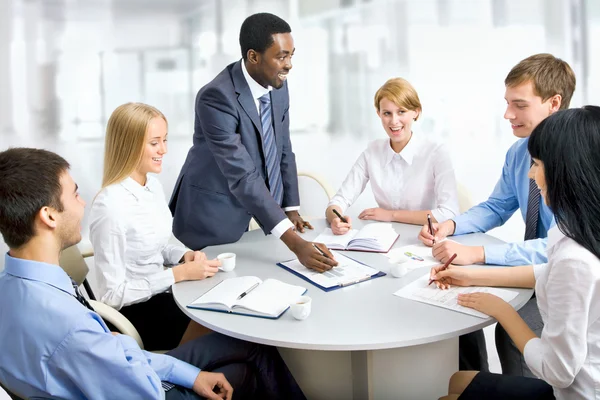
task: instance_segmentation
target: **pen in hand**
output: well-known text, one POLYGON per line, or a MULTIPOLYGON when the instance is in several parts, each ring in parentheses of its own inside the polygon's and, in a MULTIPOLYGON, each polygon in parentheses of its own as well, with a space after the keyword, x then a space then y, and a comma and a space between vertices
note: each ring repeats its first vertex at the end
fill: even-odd
MULTIPOLYGON (((430 214, 427 214, 428 229, 430 234, 433 236, 434 234, 432 225, 431 218, 430 214)), ((435 236, 434 239, 432 241, 435 246, 435 236)))
POLYGON ((315 243, 312 243, 312 246, 323 256, 327 258, 330 258, 326 253, 317 246, 316 245, 315 243))
POLYGON ((332 210, 335 215, 344 223, 348 223, 347 219, 340 214, 334 207, 332 210))
MULTIPOLYGON (((448 267, 451 263, 457 256, 457 255, 455 252, 450 258, 443 266, 438 272, 440 272, 448 268, 448 267)), ((430 279, 428 285, 428 286, 435 281, 432 279, 430 279)))
POLYGON ((246 296, 249 293, 259 285, 259 283, 256 283, 253 285, 248 289, 242 293, 237 297, 237 300, 239 300, 246 296))

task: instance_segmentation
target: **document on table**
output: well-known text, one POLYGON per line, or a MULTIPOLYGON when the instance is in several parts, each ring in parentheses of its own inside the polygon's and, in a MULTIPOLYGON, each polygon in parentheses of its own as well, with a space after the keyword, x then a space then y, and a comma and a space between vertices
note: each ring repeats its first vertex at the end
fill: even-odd
POLYGON ((340 253, 335 251, 330 251, 338 262, 338 266, 322 273, 309 269, 302 265, 297 259, 280 263, 279 264, 307 280, 316 284, 324 289, 328 289, 334 287, 343 287, 363 281, 379 275, 380 271, 347 257, 340 253))
POLYGON ((518 294, 518 292, 510 290, 491 287, 465 287, 453 286, 446 290, 439 289, 433 284, 428 286, 430 274, 428 273, 423 276, 395 292, 394 295, 408 299, 441 307, 482 318, 488 318, 489 316, 473 309, 462 306, 457 304, 457 298, 458 294, 472 293, 477 292, 489 293, 497 296, 508 302, 514 299, 518 294))
POLYGON ((405 246, 390 250, 385 256, 389 258, 393 263, 393 260, 408 258, 409 260, 404 263, 409 271, 421 267, 431 267, 442 264, 432 256, 432 251, 430 247, 428 247, 421 243, 421 244, 405 246))

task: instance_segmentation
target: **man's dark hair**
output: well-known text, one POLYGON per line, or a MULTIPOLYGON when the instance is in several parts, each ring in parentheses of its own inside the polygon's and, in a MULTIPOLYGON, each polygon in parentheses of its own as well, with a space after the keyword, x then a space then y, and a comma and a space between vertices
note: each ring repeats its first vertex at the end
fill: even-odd
POLYGON ((63 205, 61 201, 62 188, 60 181, 61 175, 70 168, 69 163, 59 155, 45 150, 29 148, 12 148, 0 153, 0 231, 7 245, 12 249, 19 248, 28 242, 35 234, 34 227, 35 218, 41 208, 49 205, 59 211, 63 211, 63 205))
POLYGON ((248 51, 252 49, 261 54, 273 44, 273 39, 272 35, 282 33, 291 33, 291 28, 288 23, 279 17, 269 13, 258 13, 252 15, 245 19, 241 26, 239 40, 243 59, 246 61, 248 51))

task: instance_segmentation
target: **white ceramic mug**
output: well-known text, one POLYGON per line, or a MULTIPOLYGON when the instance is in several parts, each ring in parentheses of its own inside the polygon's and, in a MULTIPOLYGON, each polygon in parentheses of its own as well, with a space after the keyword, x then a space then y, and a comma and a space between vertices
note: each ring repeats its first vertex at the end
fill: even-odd
POLYGON ((397 278, 402 278, 407 272, 406 262, 410 259, 403 255, 399 255, 389 260, 390 266, 390 271, 391 275, 397 278))
POLYGON ((234 253, 222 253, 217 256, 217 259, 222 262, 221 263, 220 269, 226 272, 232 271, 235 267, 236 259, 236 254, 234 253))
POLYGON ((299 320, 303 320, 307 318, 311 313, 311 309, 312 299, 307 296, 301 296, 298 300, 290 305, 292 314, 295 319, 299 320))

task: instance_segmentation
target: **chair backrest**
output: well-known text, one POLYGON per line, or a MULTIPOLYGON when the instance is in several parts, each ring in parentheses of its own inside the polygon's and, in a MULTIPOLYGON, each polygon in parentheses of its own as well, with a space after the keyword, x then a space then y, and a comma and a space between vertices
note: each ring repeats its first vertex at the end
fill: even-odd
MULTIPOLYGON (((306 171, 299 171, 297 175, 300 195, 301 215, 307 218, 324 218, 327 204, 336 193, 325 178, 318 174, 306 171)), ((258 223, 252 218, 249 225, 249 230, 261 229, 258 223)))
POLYGON ((62 251, 59 261, 61 267, 79 286, 83 283, 89 271, 89 269, 80 251, 76 244, 62 251))
POLYGON ((331 199, 335 194, 335 192, 331 186, 323 176, 312 172, 304 171, 298 171, 298 181, 300 197, 300 203, 301 207, 300 212, 303 217, 311 219, 325 217, 325 211, 328 204, 331 199))

